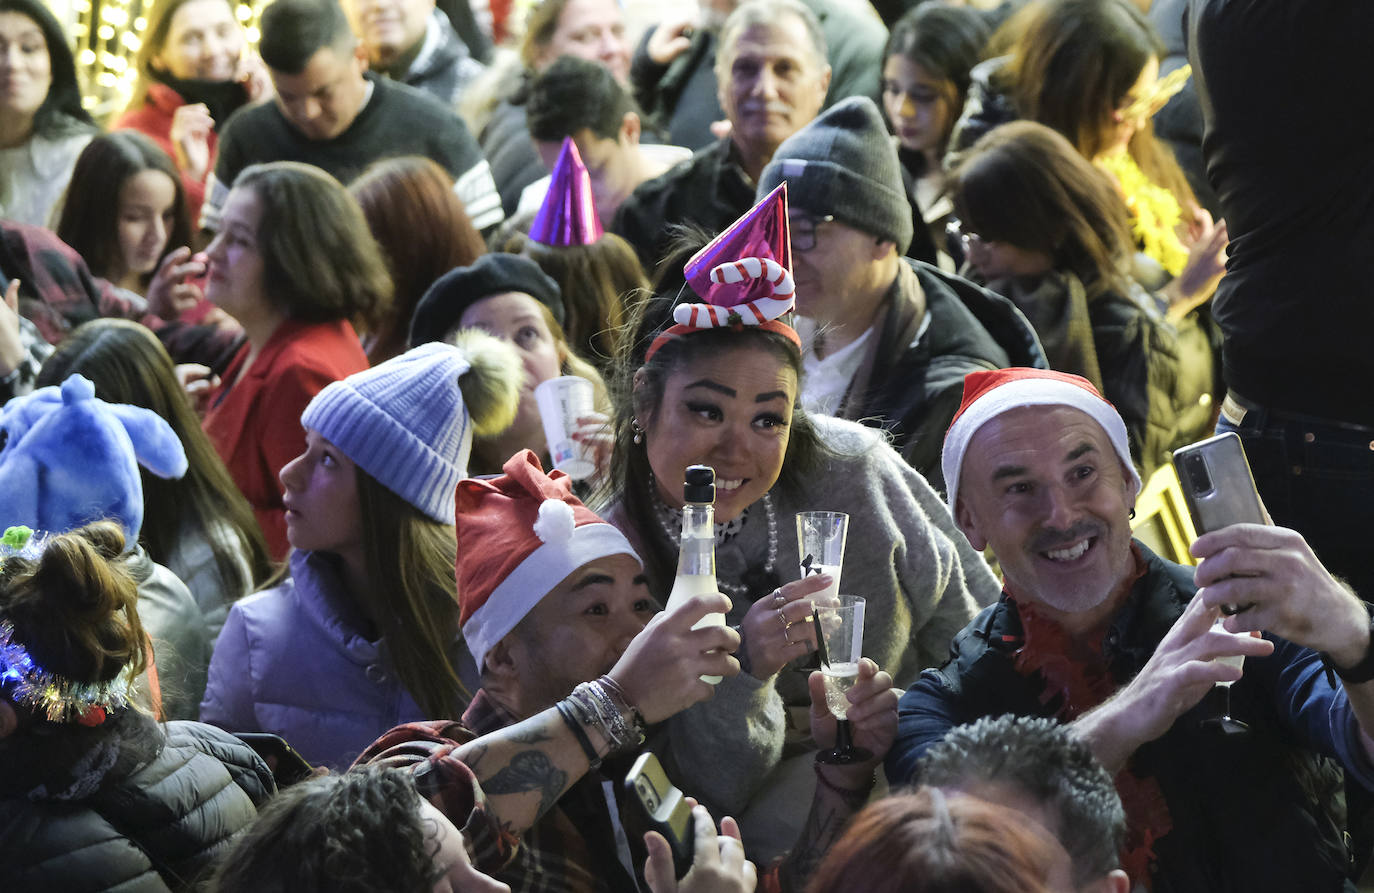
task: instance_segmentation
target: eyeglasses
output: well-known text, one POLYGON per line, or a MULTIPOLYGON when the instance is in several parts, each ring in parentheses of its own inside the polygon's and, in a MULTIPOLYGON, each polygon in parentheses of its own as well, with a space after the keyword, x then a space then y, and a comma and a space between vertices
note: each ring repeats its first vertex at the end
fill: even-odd
POLYGON ((818 217, 807 214, 793 212, 789 217, 790 242, 792 250, 804 252, 814 249, 817 244, 817 229, 824 223, 831 222, 835 219, 833 215, 826 215, 818 217))
POLYGON ((1123 121, 1142 121, 1152 117, 1167 105, 1170 100, 1183 89, 1191 75, 1191 66, 1185 64, 1157 81, 1147 94, 1131 100, 1121 111, 1123 121))

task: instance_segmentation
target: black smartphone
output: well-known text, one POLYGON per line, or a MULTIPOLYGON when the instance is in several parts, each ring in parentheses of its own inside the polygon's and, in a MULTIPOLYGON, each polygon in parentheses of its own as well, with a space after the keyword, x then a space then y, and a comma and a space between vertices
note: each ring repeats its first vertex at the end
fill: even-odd
MULTIPOLYGON (((1235 433, 1227 432, 1178 449, 1173 453, 1173 460, 1195 530, 1200 535, 1239 523, 1267 524, 1260 498, 1240 439, 1235 433)), ((1225 605, 1222 612, 1232 615, 1251 606, 1225 605)))
POLYGON ((278 788, 284 788, 309 778, 314 774, 314 768, 280 736, 269 733, 239 732, 234 735, 251 747, 263 760, 272 772, 278 788))
POLYGON ((676 877, 681 879, 691 867, 694 855, 694 826, 690 807, 681 791, 670 782, 657 756, 647 750, 638 757, 627 775, 624 783, 631 805, 634 829, 640 835, 650 830, 658 831, 668 842, 672 851, 676 877))

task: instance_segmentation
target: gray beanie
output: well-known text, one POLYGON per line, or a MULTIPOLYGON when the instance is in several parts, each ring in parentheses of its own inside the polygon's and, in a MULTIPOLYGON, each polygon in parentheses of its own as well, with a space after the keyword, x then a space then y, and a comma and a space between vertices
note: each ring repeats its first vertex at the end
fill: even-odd
POLYGON ((379 365, 328 385, 313 398, 302 415, 302 425, 319 433, 377 481, 429 517, 444 524, 455 524, 455 491, 458 481, 466 476, 473 435, 472 424, 459 387, 459 380, 472 366, 465 350, 438 342, 422 345, 379 365))
POLYGON ((830 215, 848 226, 894 242, 899 255, 905 255, 913 237, 913 211, 906 194, 897 153, 875 102, 859 95, 835 104, 786 140, 778 148, 758 181, 756 200, 760 200, 786 179, 789 205, 820 215, 830 215))

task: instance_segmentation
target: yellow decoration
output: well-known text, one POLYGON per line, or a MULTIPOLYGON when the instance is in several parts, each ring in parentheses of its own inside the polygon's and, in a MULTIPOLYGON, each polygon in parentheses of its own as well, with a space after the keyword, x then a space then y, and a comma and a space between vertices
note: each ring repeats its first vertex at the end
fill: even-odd
MULTIPOLYGON (((79 68, 78 75, 86 89, 82 104, 100 123, 106 123, 126 107, 137 80, 137 71, 134 61, 142 41, 154 0, 75 0, 70 4, 76 20, 69 30, 79 68)), ((257 23, 262 9, 270 0, 229 0, 237 18, 244 26, 249 45, 255 47, 258 36, 257 23)))
POLYGON ((1149 180, 1140 169, 1129 152, 1122 152, 1101 156, 1095 162, 1097 166, 1114 176, 1120 187, 1132 220, 1133 235, 1145 254, 1156 261, 1173 276, 1180 275, 1187 261, 1188 251, 1176 233, 1182 219, 1179 204, 1171 192, 1149 180))

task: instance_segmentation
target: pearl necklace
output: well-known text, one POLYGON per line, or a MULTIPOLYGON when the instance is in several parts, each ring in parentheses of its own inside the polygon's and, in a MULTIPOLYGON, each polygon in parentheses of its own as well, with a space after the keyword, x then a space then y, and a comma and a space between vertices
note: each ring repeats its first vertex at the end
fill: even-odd
MULTIPOLYGON (((680 546, 681 532, 681 511, 667 506, 652 489, 651 494, 655 503, 655 513, 663 533, 670 544, 680 546)), ((767 528, 767 557, 763 572, 770 575, 774 572, 778 551, 777 521, 770 493, 765 493, 762 498, 767 528)), ((738 533, 747 517, 747 511, 738 519, 740 525, 732 530, 735 521, 716 524, 716 544, 721 545, 738 533)), ((748 596, 748 586, 744 583, 732 584, 717 578, 717 587, 735 600, 748 596)))

